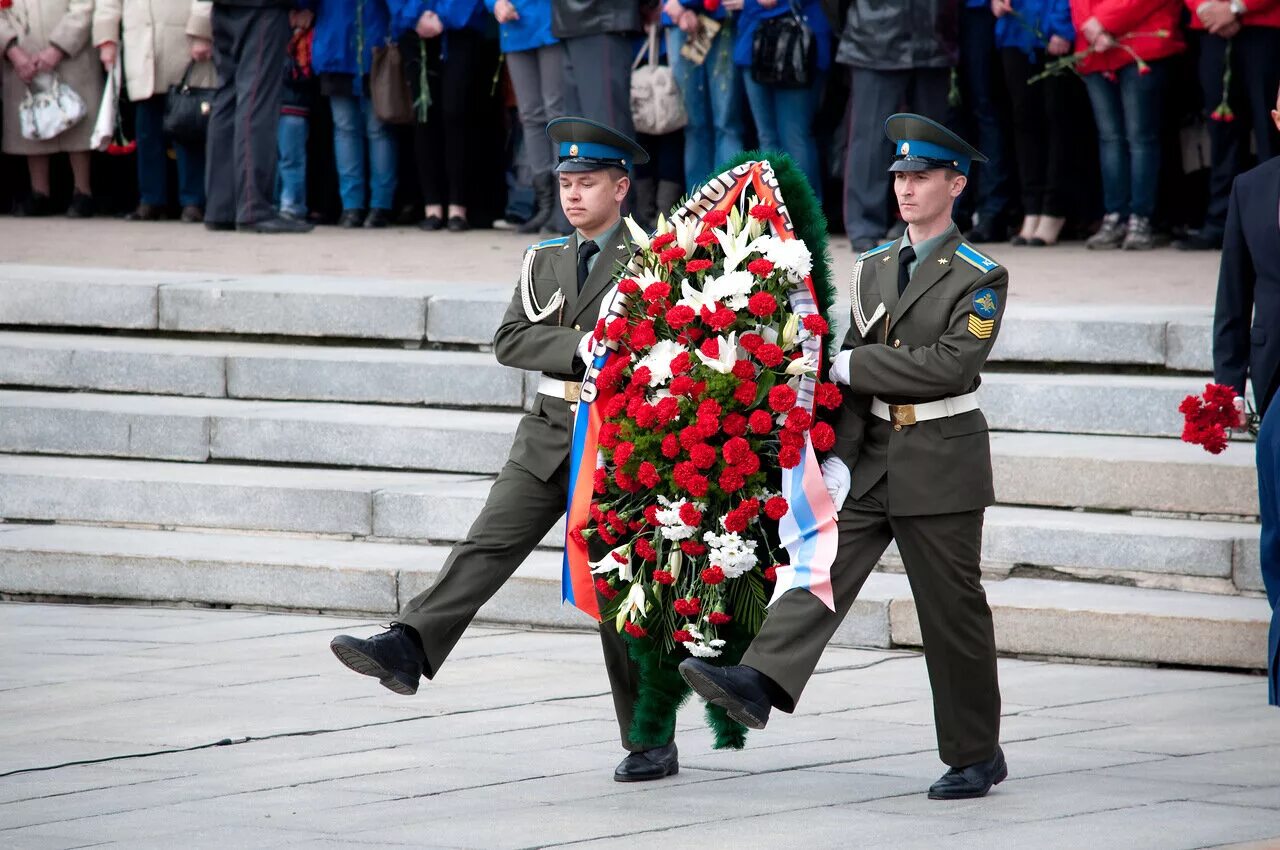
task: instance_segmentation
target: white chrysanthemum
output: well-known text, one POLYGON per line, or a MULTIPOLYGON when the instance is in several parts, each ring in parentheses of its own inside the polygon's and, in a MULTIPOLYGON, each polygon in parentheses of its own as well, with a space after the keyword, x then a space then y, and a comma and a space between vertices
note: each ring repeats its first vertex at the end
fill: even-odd
MULTIPOLYGON (((680 499, 673 502, 662 496, 658 496, 658 500, 664 507, 655 512, 655 516, 661 525, 660 533, 664 539, 671 541, 678 541, 689 539, 698 529, 694 526, 686 525, 679 515, 681 509, 688 501, 684 499, 680 499)), ((696 509, 703 510, 704 506, 700 503, 693 503, 696 509)))
POLYGON ((710 279, 704 284, 703 299, 708 303, 720 301, 733 311, 740 311, 746 308, 755 280, 751 272, 741 271, 731 271, 716 278, 710 279))
POLYGON ((765 235, 755 240, 751 246, 752 250, 759 251, 776 266, 787 272, 789 279, 793 282, 798 282, 811 272, 813 263, 810 251, 801 239, 782 240, 772 235, 765 235))
POLYGON ((687 641, 682 644, 694 657, 707 658, 714 658, 720 655, 721 651, 712 647, 692 641, 687 641))
POLYGON ((649 387, 658 387, 666 384, 672 378, 671 361, 686 350, 683 346, 673 340, 659 340, 650 350, 647 354, 636 363, 636 368, 645 367, 650 370, 649 387))
MULTIPOLYGON (((738 533, 731 532, 723 535, 706 532, 703 538, 708 545, 708 559, 710 564, 721 568, 727 579, 734 579, 748 572, 756 566, 757 560, 755 553, 756 545, 755 541, 744 541, 738 533)), ((721 517, 721 524, 724 524, 725 518, 721 517)))

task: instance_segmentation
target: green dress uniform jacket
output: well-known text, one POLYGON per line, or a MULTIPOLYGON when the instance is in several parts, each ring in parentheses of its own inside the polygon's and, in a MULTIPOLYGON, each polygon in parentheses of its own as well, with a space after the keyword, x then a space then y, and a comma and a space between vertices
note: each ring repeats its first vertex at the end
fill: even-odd
MULTIPOLYGON (((568 462, 573 416, 572 402, 538 393, 530 412, 521 419, 511 453, 467 539, 454 546, 434 584, 405 605, 398 620, 414 628, 420 634, 426 659, 425 674, 431 679, 483 605, 501 588, 566 511, 568 491, 568 462)), ((633 247, 621 231, 616 231, 609 244, 604 244, 580 294, 577 288, 577 258, 574 239, 554 239, 531 248, 525 258, 529 289, 519 286, 494 338, 496 359, 509 367, 543 372, 547 377, 572 383, 580 380, 585 366, 577 358, 578 343, 594 326, 618 264, 629 260, 633 247), (551 306, 559 293, 564 302, 535 322, 526 309, 526 297, 540 306, 551 306)), ((640 675, 612 621, 599 627, 623 748, 634 751, 645 749, 628 740, 640 675)))

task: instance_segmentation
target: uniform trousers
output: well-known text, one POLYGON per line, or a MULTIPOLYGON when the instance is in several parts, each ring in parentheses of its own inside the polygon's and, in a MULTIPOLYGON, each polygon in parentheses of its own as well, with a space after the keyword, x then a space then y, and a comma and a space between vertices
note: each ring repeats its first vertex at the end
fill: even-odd
POLYGON ((273 218, 278 151, 277 130, 283 93, 285 52, 290 34, 288 9, 280 6, 252 7, 214 3, 212 14, 214 61, 219 81, 209 120, 206 177, 206 221, 213 223, 252 223, 273 218))
POLYGON ((979 578, 983 510, 937 515, 901 516, 889 512, 887 477, 882 477, 863 497, 847 499, 838 516, 839 544, 832 572, 835 612, 805 589, 790 590, 771 607, 762 628, 741 662, 765 674, 779 686, 791 704, 777 707, 792 712, 825 649, 890 541, 897 541, 914 598, 934 704, 935 727, 941 761, 956 768, 989 759, 996 751, 999 736, 1000 706, 992 616, 979 578))
POLYGON ((1268 703, 1280 707, 1280 403, 1273 402, 1268 406, 1261 425, 1256 447, 1261 532, 1260 541, 1260 558, 1263 580, 1272 612, 1268 644, 1268 703))
MULTIPOLYGON (((500 589, 566 511, 569 474, 567 459, 549 481, 543 481, 515 461, 509 459, 491 490, 486 503, 464 541, 454 547, 435 583, 404 606, 398 621, 417 630, 426 656, 425 675, 432 679, 480 608, 500 589)), ((612 621, 601 623, 599 630, 623 748, 635 752, 646 748, 631 743, 629 736, 639 682, 639 670, 629 656, 626 644, 612 621)))

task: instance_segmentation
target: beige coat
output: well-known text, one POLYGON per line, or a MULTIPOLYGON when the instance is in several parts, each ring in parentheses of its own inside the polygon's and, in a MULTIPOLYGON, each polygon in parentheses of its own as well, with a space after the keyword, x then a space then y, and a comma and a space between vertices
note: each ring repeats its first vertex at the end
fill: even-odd
POLYGON ((90 150, 89 142, 103 91, 104 73, 96 53, 89 44, 94 0, 15 0, 11 7, 0 12, 0 46, 6 46, 15 39, 22 49, 33 55, 51 44, 60 48, 67 56, 56 68, 56 73, 86 102, 87 117, 55 139, 34 142, 21 136, 17 109, 26 92, 26 87, 7 60, 0 60, 3 93, 4 127, 0 147, 7 154, 34 155, 90 150))
MULTIPOLYGON (((170 86, 180 81, 190 61, 189 36, 211 39, 210 13, 211 3, 206 0, 106 0, 96 0, 92 29, 92 43, 96 46, 109 42, 121 43, 121 23, 123 28, 122 60, 128 96, 133 102, 165 94, 170 86)), ((195 86, 212 87, 216 76, 211 62, 204 62, 194 68, 189 82, 195 86)))

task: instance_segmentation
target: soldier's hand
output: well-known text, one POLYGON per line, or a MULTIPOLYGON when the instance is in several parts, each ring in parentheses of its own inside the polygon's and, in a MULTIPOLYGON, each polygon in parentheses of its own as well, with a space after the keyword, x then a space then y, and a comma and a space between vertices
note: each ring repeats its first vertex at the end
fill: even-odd
POLYGON ((848 496, 851 486, 851 475, 849 469, 839 457, 831 456, 822 462, 821 469, 824 484, 838 512, 841 508, 848 496))
POLYGON ((838 353, 833 360, 829 372, 829 376, 832 381, 846 385, 850 385, 851 377, 850 371, 852 350, 846 350, 838 353))
POLYGON ((594 332, 585 334, 577 346, 577 357, 585 365, 590 364, 591 350, 593 346, 594 332))

